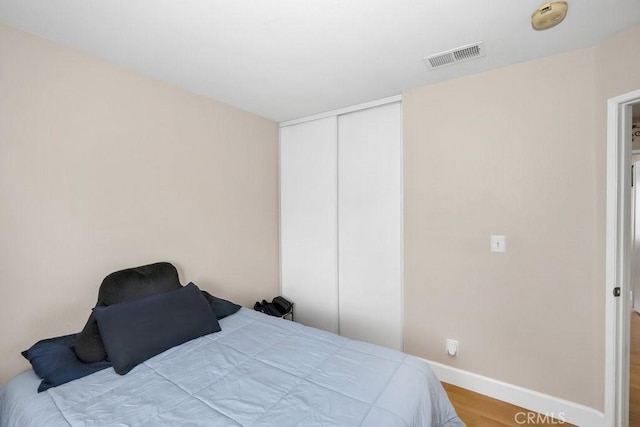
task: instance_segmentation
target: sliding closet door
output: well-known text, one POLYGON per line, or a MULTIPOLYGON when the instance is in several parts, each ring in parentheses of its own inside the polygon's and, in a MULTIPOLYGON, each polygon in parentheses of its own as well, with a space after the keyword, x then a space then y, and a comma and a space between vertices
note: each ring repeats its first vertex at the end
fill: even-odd
POLYGON ((402 332, 402 174, 401 169, 402 145, 401 104, 395 103, 340 116, 338 123, 338 153, 339 283, 339 314, 341 335, 401 350, 403 345, 402 332))
POLYGON ((281 128, 280 141, 281 247, 281 284, 283 296, 295 303, 295 320, 303 324, 338 333, 337 246, 337 117, 328 118, 281 128))

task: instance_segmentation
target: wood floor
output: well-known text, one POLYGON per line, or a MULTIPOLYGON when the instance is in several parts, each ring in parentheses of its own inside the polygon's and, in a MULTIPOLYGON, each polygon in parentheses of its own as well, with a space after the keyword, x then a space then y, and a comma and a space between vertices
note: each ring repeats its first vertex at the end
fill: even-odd
POLYGON ((465 423, 469 427, 477 427, 532 426, 563 426, 567 427, 572 425, 567 423, 563 423, 559 420, 553 420, 542 415, 538 417, 532 412, 522 408, 449 384, 442 383, 458 415, 465 423), (531 422, 527 422, 527 417, 530 417, 531 422))
MULTIPOLYGON (((560 424, 558 420, 545 422, 529 423, 522 423, 524 415, 517 415, 522 412, 527 413, 531 411, 491 398, 453 385, 442 383, 450 399, 458 414, 468 427, 496 427, 528 425, 543 426, 572 426, 567 423, 560 424)), ((629 427, 640 427, 640 314, 632 311, 631 320, 630 368, 629 419, 629 427)), ((538 420, 544 421, 544 418, 538 420)))
POLYGON ((631 324, 630 333, 631 337, 630 348, 630 382, 629 405, 629 427, 640 427, 640 315, 634 311, 631 314, 631 324))

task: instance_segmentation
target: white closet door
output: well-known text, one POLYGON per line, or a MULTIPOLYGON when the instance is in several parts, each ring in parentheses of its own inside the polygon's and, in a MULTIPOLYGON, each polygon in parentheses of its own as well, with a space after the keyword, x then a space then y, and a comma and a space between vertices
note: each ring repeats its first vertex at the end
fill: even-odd
POLYGON ((338 122, 338 152, 339 284, 339 306, 340 334, 350 338, 370 342, 399 350, 403 349, 402 322, 402 174, 401 168, 402 146, 401 105, 396 103, 339 116, 338 122))
POLYGON ((282 294, 295 303, 295 320, 303 324, 338 333, 337 246, 337 119, 336 116, 281 128, 280 133, 281 280, 282 294))

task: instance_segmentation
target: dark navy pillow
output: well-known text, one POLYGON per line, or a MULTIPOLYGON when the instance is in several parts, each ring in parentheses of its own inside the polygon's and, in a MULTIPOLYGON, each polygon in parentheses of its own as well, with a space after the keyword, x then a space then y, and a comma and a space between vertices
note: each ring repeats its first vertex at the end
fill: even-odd
POLYGON ((206 291, 202 291, 202 293, 206 299, 208 301, 218 320, 222 319, 230 315, 235 313, 240 310, 241 306, 229 301, 213 296, 206 291))
POLYGON ((116 372, 123 375, 142 362, 173 347, 201 336, 221 330, 215 314, 206 299, 194 284, 190 284, 177 290, 153 295, 108 306, 98 306, 93 309, 107 354, 116 372))
MULTIPOLYGON (((96 306, 106 306, 167 291, 178 289, 182 287, 179 281, 177 269, 171 264, 166 261, 117 271, 106 276, 100 286, 96 306)), ((94 315, 91 314, 85 326, 79 335, 75 345, 76 356, 85 362, 93 362, 102 360, 106 358, 106 353, 94 315)))
POLYGON ((42 380, 38 388, 38 393, 48 389, 91 374, 111 366, 107 360, 90 363, 85 363, 78 359, 75 353, 73 346, 78 334, 72 334, 39 341, 30 348, 21 353, 31 364, 34 371, 42 380))

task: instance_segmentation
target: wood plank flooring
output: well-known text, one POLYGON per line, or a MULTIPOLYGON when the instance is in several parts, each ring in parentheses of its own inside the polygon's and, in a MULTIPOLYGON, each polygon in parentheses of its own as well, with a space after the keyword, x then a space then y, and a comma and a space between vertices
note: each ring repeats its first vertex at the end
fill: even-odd
MULTIPOLYGON (((557 421, 545 423, 517 423, 523 419, 521 414, 516 421, 516 415, 521 412, 526 413, 530 411, 447 383, 442 383, 460 418, 470 427, 497 427, 526 425, 547 426, 572 426, 567 423, 561 424, 557 421)), ((640 314, 632 311, 631 318, 630 370, 629 419, 629 427, 640 427, 640 314)))
POLYGON ((630 377, 629 410, 629 427, 640 427, 640 315, 634 311, 631 314, 631 322, 630 333, 631 337, 630 344, 630 377))
POLYGON ((545 419, 545 417, 533 418, 534 422, 522 422, 527 420, 527 414, 531 411, 452 385, 446 383, 442 383, 458 415, 468 427, 504 427, 523 426, 559 426, 568 427, 573 425, 566 423, 562 423, 558 420, 545 419))

